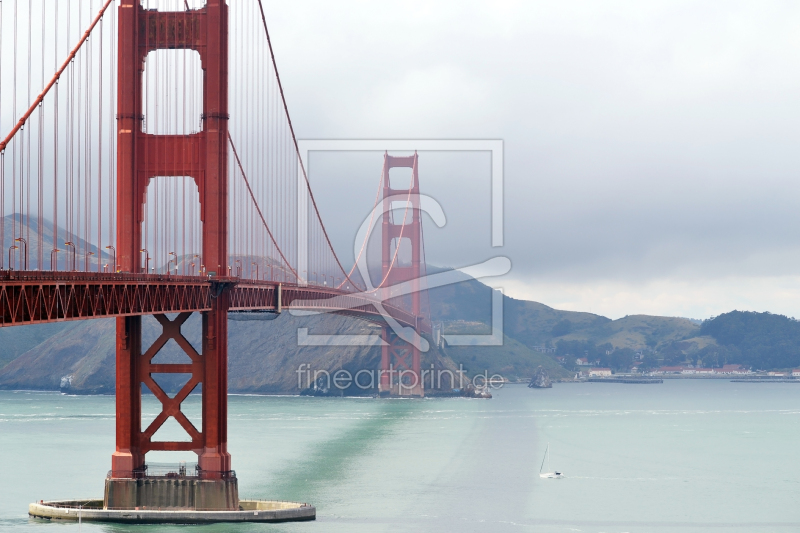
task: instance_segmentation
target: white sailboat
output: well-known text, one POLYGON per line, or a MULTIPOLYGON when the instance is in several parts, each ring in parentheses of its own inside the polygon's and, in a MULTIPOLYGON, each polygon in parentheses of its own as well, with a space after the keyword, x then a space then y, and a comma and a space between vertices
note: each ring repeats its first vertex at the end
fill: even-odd
POLYGON ((539 474, 540 478, 547 479, 561 479, 565 477, 563 473, 556 471, 551 471, 550 467, 550 463, 549 456, 550 458, 549 447, 549 443, 548 443, 543 459, 539 474), (548 472, 542 472, 545 462, 547 460, 548 472))

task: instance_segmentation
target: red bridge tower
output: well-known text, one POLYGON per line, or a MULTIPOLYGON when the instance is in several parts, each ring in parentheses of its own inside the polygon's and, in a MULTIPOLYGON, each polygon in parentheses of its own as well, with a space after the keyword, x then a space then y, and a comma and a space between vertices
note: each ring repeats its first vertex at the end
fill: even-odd
MULTIPOLYGON (((422 231, 419 198, 418 156, 415 152, 413 156, 397 157, 386 154, 383 171, 382 268, 382 286, 386 287, 410 281, 412 285, 412 294, 401 298, 410 299, 412 314, 419 318, 421 313, 420 296, 420 278, 422 274, 422 231), (412 182, 409 190, 401 190, 393 189, 390 184, 389 171, 393 168, 412 168, 412 182), (411 264, 402 265, 398 264, 403 240, 410 243, 411 257, 411 264), (405 219, 395 220, 393 214, 403 212, 405 219), (394 211, 389 203, 399 203, 403 206, 394 211)), ((382 394, 417 396, 424 396, 420 368, 420 352, 419 348, 403 340, 388 326, 384 324, 382 332, 383 341, 379 390, 382 394)))
MULTIPOLYGON (((191 176, 199 189, 201 208, 203 261, 211 277, 226 273, 228 258, 228 182, 227 169, 228 93, 228 9, 225 0, 207 0, 205 8, 183 12, 163 12, 143 9, 139 0, 122 0, 119 9, 118 63, 117 242, 118 265, 122 271, 141 272, 142 225, 147 184, 155 177, 191 176), (142 89, 144 62, 148 53, 160 49, 191 49, 199 53, 204 74, 202 132, 186 135, 153 135, 143 132, 143 100, 142 89)), ((225 282, 216 285, 210 312, 202 312, 202 345, 200 353, 181 335, 181 325, 191 313, 182 313, 172 322, 164 315, 155 315, 163 329, 160 338, 142 354, 141 316, 117 317, 116 372, 116 450, 112 458, 112 481, 144 476, 145 454, 150 450, 193 451, 197 453, 201 479, 231 479, 231 461, 227 446, 227 317, 229 297, 225 282), (170 338, 175 340, 192 360, 191 364, 173 365, 152 365, 152 359, 170 338), (141 428, 141 383, 145 383, 162 403, 162 411, 149 427, 141 428), (150 376, 155 373, 191 373, 191 378, 175 398, 169 398, 150 376), (202 385, 202 428, 197 428, 181 413, 181 403, 197 385, 202 385), (191 442, 153 442, 152 436, 171 415, 190 435, 191 442)), ((225 506, 239 509, 234 477, 232 487, 224 489, 225 506)), ((113 506, 124 507, 131 502, 118 502, 113 506)))

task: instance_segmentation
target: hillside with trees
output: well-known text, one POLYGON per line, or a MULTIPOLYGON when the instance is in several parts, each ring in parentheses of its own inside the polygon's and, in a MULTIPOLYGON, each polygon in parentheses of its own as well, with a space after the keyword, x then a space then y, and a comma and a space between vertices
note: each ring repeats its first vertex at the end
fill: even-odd
POLYGON ((785 316, 768 313, 733 311, 705 321, 700 328, 700 333, 712 337, 718 346, 704 348, 708 355, 715 353, 720 362, 742 364, 758 369, 791 368, 800 366, 800 321, 785 316))

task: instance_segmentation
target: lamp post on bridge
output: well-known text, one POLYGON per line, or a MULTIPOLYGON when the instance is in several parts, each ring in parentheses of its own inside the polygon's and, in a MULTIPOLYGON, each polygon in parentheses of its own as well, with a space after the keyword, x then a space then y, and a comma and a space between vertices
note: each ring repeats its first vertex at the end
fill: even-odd
POLYGON ((63 244, 66 246, 70 246, 72 249, 72 272, 76 271, 76 248, 73 242, 72 241, 68 241, 63 244))
POLYGON ((9 270, 13 270, 14 262, 13 257, 14 253, 13 250, 15 250, 19 248, 18 246, 14 245, 12 245, 9 249, 9 270))
POLYGON ((24 244, 25 245, 23 257, 23 270, 27 271, 28 269, 28 244, 27 242, 24 238, 20 237, 15 239, 15 242, 20 242, 24 244))
POLYGON ((116 262, 116 249, 113 245, 109 245, 104 248, 112 250, 113 254, 112 260, 111 264, 113 265, 112 268, 114 273, 118 273, 118 270, 116 262))
POLYGON ((144 267, 144 273, 147 274, 149 265, 150 259, 149 253, 147 249, 140 249, 139 252, 145 254, 146 259, 144 267))
MULTIPOLYGON (((257 262, 252 262, 251 266, 255 266, 255 278, 253 279, 258 280, 259 278, 259 266, 257 262)), ((251 278, 252 276, 252 271, 251 273, 251 278)))
POLYGON ((62 250, 56 249, 58 248, 53 248, 51 251, 51 271, 53 271, 57 270, 57 254, 62 250), (55 261, 54 258, 54 254, 55 256, 55 261))
MULTIPOLYGON (((178 262, 177 255, 174 251, 168 252, 168 256, 172 255, 174 258, 175 263, 176 275, 177 275, 178 262)), ((172 261, 173 260, 169 259, 167 265, 167 275, 169 275, 170 274, 170 270, 169 266, 172 261)))

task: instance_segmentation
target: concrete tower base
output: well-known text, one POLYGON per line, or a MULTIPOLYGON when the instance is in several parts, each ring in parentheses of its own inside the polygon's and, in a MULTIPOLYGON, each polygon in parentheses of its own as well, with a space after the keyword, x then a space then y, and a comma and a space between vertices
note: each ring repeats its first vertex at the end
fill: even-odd
POLYGON ((239 510, 238 484, 235 475, 222 479, 204 479, 197 477, 160 477, 124 478, 119 479, 109 478, 105 480, 104 509, 154 509, 158 510, 181 509, 189 509, 201 511, 230 511, 239 510))

